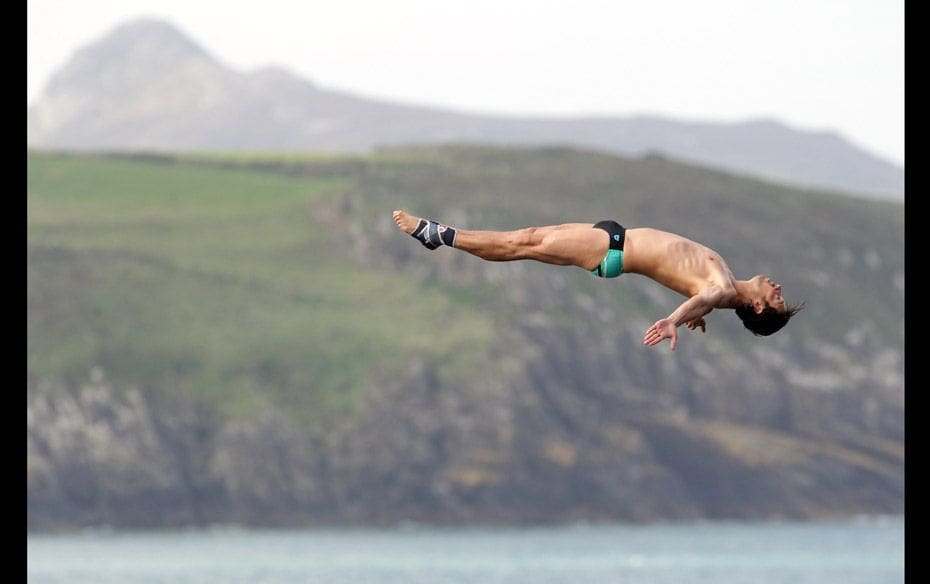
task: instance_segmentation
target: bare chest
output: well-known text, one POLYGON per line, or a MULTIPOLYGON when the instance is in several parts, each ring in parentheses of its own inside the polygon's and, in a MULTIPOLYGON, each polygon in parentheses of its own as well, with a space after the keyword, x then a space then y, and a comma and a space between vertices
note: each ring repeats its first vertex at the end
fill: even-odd
POLYGON ((732 287, 733 276, 725 261, 716 251, 703 245, 679 236, 658 232, 661 234, 637 246, 637 272, 653 279, 667 287, 687 296, 692 296, 708 286, 717 286, 724 289, 732 287))

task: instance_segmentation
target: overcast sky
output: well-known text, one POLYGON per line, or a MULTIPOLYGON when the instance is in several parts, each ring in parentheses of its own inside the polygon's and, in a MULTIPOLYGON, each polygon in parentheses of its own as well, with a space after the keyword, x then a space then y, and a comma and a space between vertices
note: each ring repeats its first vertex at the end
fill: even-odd
POLYGON ((101 37, 123 21, 145 16, 168 20, 227 66, 242 70, 277 64, 324 87, 378 98, 485 113, 552 115, 623 115, 647 113, 689 120, 734 121, 760 117, 774 118, 804 130, 834 130, 869 151, 903 165, 904 152, 904 0, 612 0, 460 0, 215 1, 211 0, 28 0, 27 11, 27 104, 35 101, 53 72, 64 65, 75 50, 101 37))

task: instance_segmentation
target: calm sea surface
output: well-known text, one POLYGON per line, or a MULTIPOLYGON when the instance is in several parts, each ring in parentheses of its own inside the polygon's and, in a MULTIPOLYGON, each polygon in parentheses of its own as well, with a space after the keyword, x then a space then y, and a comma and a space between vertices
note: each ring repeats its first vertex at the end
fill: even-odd
POLYGON ((67 535, 27 535, 28 582, 39 583, 164 583, 475 583, 645 583, 706 584, 727 582, 769 584, 835 583, 848 584, 900 583, 904 581, 904 520, 891 518, 835 523, 713 523, 649 526, 580 526, 553 528, 456 529, 417 527, 392 529, 272 530, 234 530, 134 532, 98 531, 67 535))

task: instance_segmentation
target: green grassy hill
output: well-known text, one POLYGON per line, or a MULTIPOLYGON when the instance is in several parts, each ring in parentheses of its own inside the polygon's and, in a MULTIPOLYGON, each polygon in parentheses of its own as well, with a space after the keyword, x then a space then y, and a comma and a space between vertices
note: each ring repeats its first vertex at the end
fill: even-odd
POLYGON ((422 294, 403 274, 360 270, 338 228, 314 217, 314 211, 333 203, 352 184, 353 176, 296 176, 183 162, 61 156, 37 154, 29 156, 28 367, 30 373, 79 380, 95 365, 104 368, 119 384, 177 388, 222 407, 245 412, 262 400, 271 400, 307 417, 351 404, 352 396, 366 386, 368 370, 396 368, 403 355, 414 353, 437 362, 480 360, 482 351, 492 333, 490 320, 470 303, 435 290, 422 294), (468 324, 439 339, 400 334, 405 319, 434 320, 452 318, 468 324), (416 306, 407 306, 406 299, 417 295, 416 306))
POLYGON ((249 522, 440 520, 561 520, 580 517, 649 518, 699 516, 814 515, 827 512, 895 512, 903 502, 903 206, 828 193, 793 190, 653 157, 629 159, 559 148, 529 150, 447 146, 384 150, 362 158, 275 153, 119 157, 30 152, 28 159, 28 263, 29 483, 31 525, 107 522, 141 525, 239 520, 249 522), (395 229, 389 214, 398 207, 466 228, 499 229, 612 218, 629 227, 651 226, 680 233, 720 250, 738 278, 766 272, 782 282, 788 301, 806 300, 809 306, 782 333, 766 339, 753 338, 730 313, 710 314, 706 338, 684 331, 678 352, 641 346, 642 331, 682 300, 635 275, 603 282, 579 270, 532 263, 494 264, 446 248, 432 253, 395 229), (123 410, 153 426, 156 446, 180 478, 160 487, 98 471, 76 494, 65 488, 76 455, 90 467, 156 475, 137 460, 129 464, 111 450, 123 432, 142 435, 113 421, 123 410), (152 489, 187 501, 170 521, 145 507, 127 520, 124 498, 151 499, 152 489), (63 426, 66 398, 91 426, 102 422, 113 437, 77 454, 62 445, 87 441, 82 424, 63 426), (767 485, 722 502, 705 473, 716 465, 733 475, 730 485, 767 485), (718 462, 700 468, 680 456, 687 446, 718 462), (746 454, 759 439, 772 446, 763 463, 746 454), (109 388, 101 399, 88 397, 91 386, 109 388), (140 392, 148 409, 141 415, 132 392, 140 392), (188 422, 183 410, 204 413, 188 422))

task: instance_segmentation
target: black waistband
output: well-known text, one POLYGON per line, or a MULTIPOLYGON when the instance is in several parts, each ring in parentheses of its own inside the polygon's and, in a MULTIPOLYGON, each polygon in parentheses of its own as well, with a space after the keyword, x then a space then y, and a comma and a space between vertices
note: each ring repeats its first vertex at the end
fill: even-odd
POLYGON ((592 227, 605 230, 610 235, 610 249, 623 250, 625 238, 625 228, 614 220, 605 220, 597 223, 592 227))

